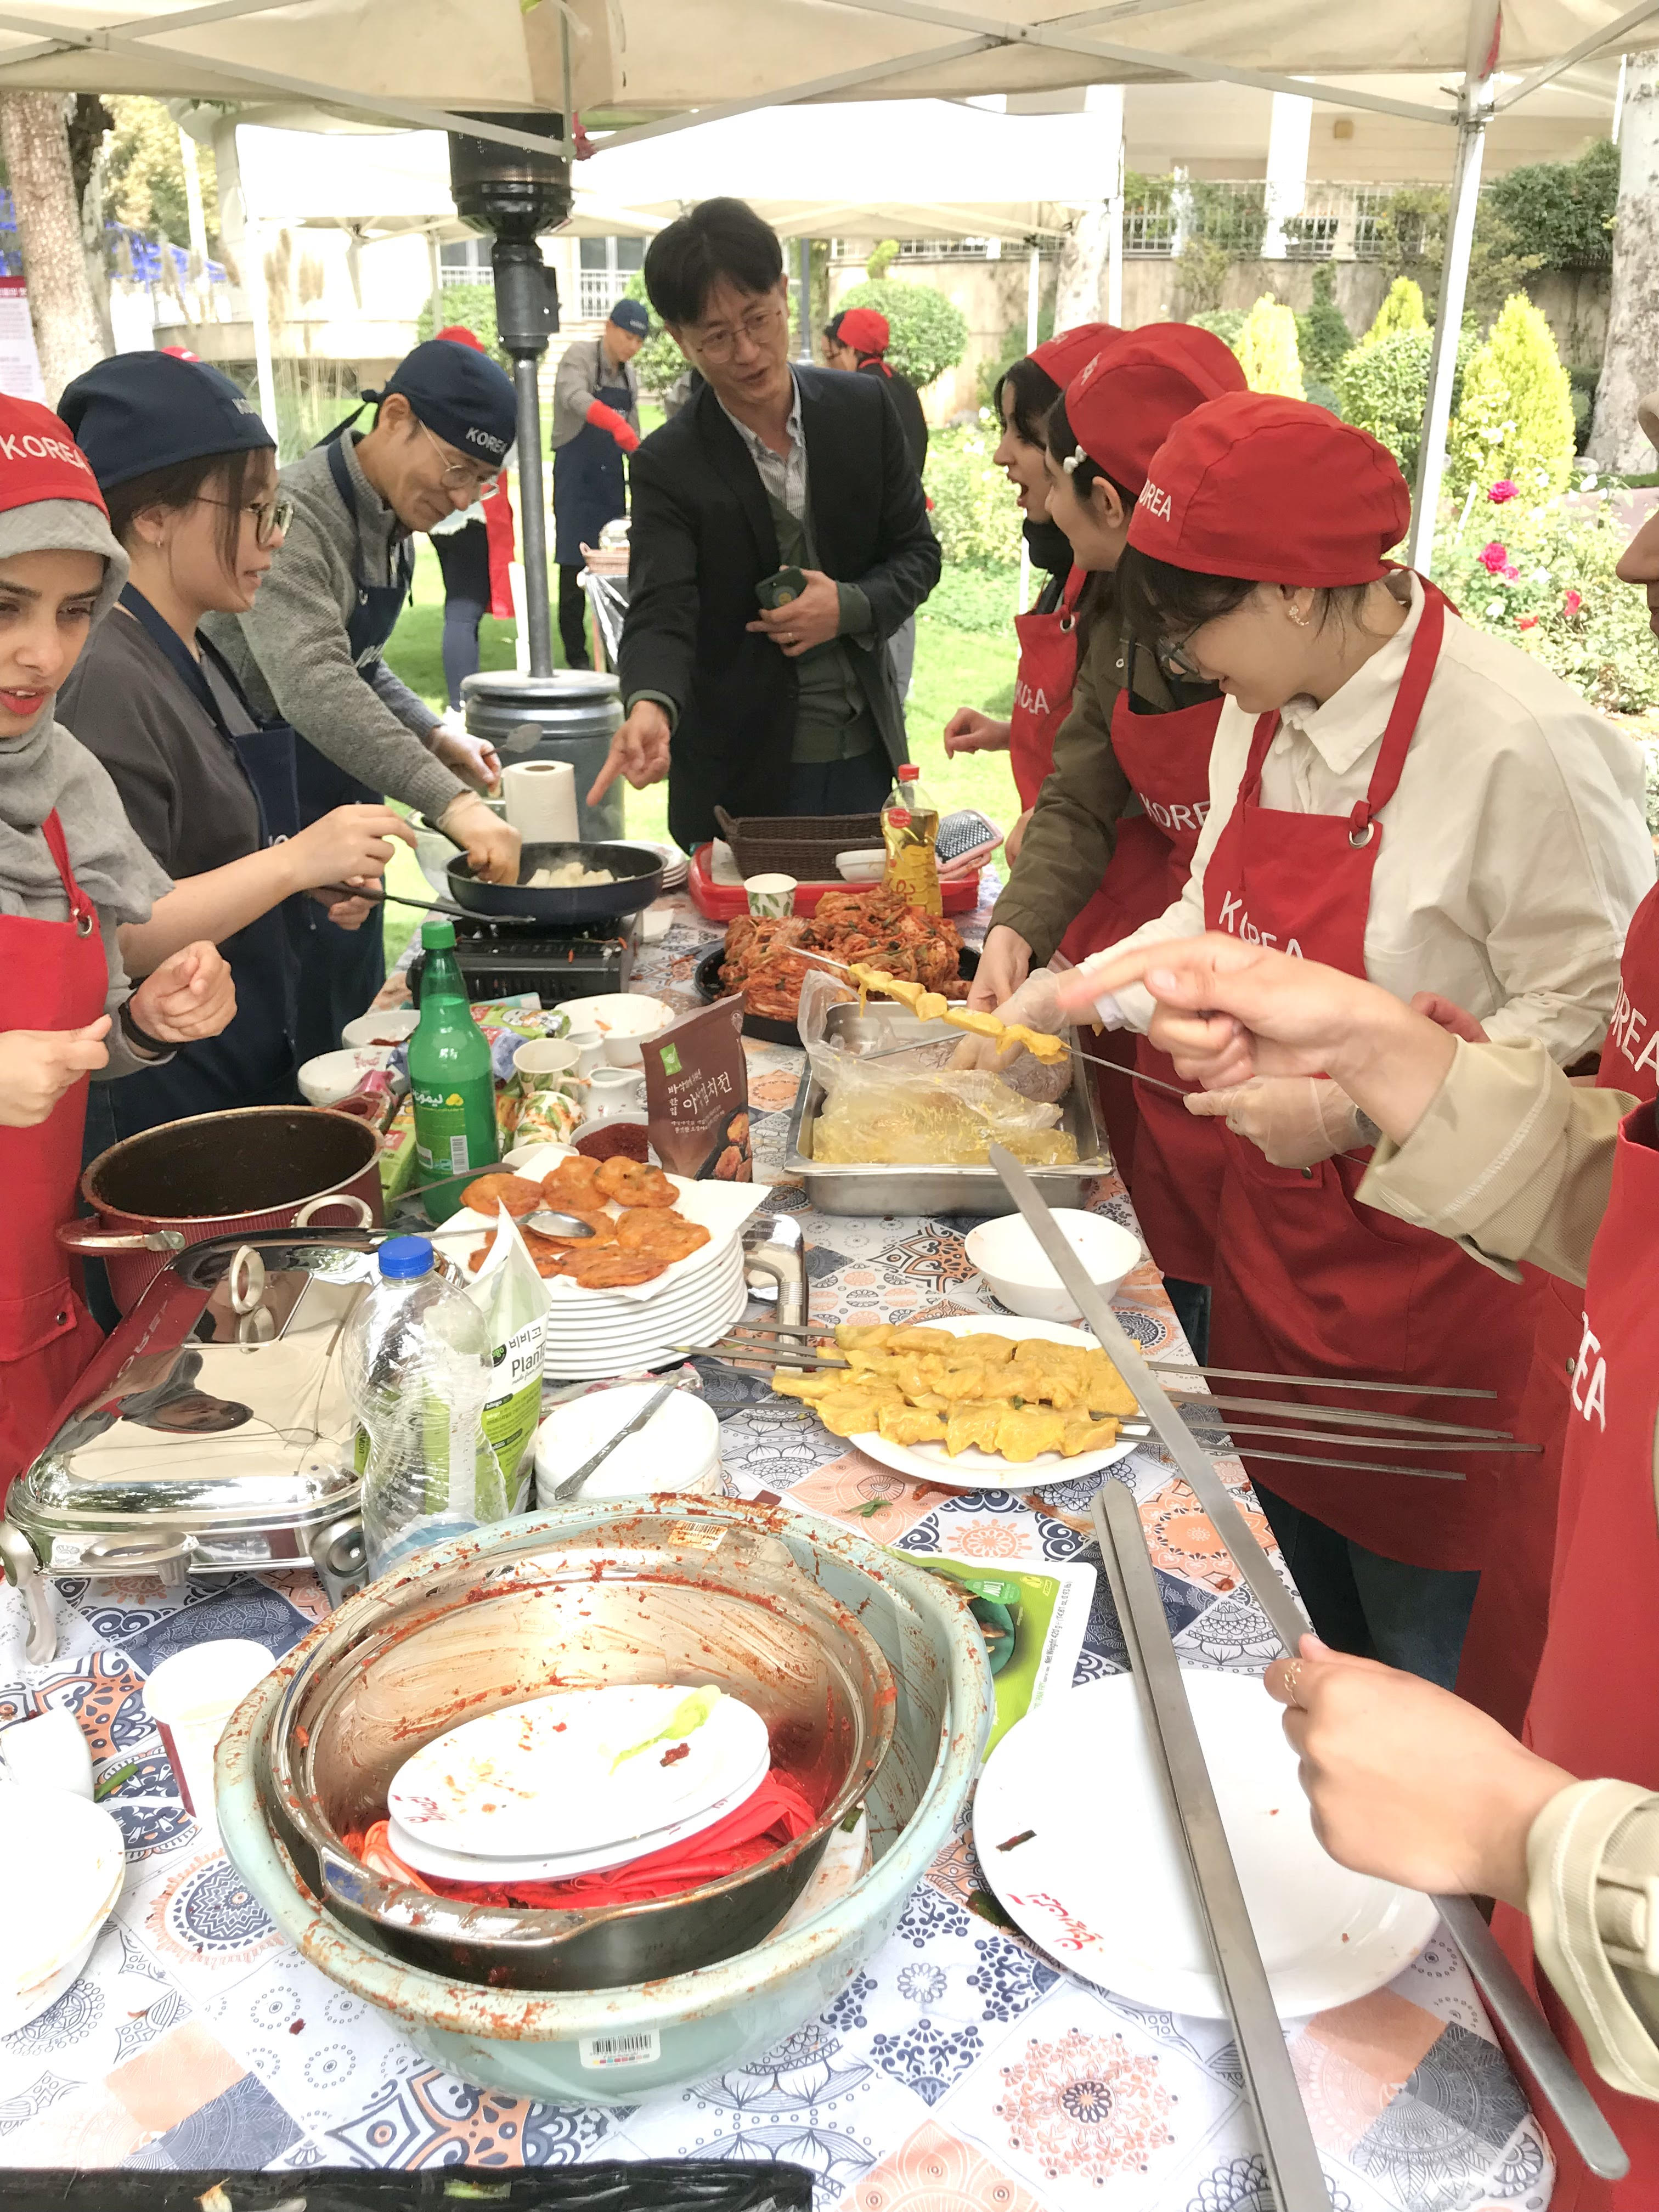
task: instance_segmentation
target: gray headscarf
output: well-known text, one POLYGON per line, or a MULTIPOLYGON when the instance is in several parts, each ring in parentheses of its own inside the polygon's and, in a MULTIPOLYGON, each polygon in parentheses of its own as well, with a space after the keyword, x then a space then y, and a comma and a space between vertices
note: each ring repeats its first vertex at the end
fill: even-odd
MULTIPOLYGON (((106 934, 114 925, 147 921, 154 903, 173 886, 127 820, 117 788, 101 763, 54 719, 55 695, 21 737, 0 739, 0 914, 41 917, 65 912, 58 872, 40 826, 55 809, 61 821, 73 874, 97 908, 106 934)), ((100 511, 88 501, 50 499, 0 512, 0 560, 30 552, 62 550, 95 552, 106 561, 104 581, 92 617, 94 627, 112 609, 128 575, 129 562, 100 511)))

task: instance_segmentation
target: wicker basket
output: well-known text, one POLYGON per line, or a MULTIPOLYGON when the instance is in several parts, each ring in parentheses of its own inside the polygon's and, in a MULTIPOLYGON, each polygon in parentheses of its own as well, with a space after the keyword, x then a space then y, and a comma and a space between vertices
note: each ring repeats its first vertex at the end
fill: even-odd
POLYGON ((718 805, 714 812, 723 836, 732 848, 743 878, 774 872, 793 876, 799 884, 839 881, 836 854, 855 848, 869 849, 882 845, 880 812, 832 817, 732 817, 718 805))

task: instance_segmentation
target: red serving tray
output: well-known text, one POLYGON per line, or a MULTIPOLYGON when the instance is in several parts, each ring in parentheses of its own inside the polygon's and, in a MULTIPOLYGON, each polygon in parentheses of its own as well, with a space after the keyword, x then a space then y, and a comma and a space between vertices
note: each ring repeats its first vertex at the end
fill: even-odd
MULTIPOLYGON (((710 845, 707 843, 696 848, 690 860, 688 878, 689 892, 698 910, 709 919, 726 921, 747 911, 746 893, 741 884, 731 885, 715 883, 709 868, 710 845)), ((971 912, 978 903, 980 877, 979 871, 941 884, 941 897, 945 914, 971 912)), ((874 887, 836 878, 827 882, 799 883, 796 888, 793 911, 798 916, 814 914, 820 898, 830 891, 855 891, 874 887)))

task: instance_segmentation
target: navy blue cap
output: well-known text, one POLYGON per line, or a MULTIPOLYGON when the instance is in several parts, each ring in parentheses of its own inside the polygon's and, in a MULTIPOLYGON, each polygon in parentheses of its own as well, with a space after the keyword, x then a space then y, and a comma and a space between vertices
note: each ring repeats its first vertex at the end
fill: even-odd
POLYGON ((642 338, 649 335, 649 313, 642 301, 629 297, 617 300, 610 311, 609 320, 626 333, 642 338))
POLYGON ((106 493, 141 476, 204 457, 252 449, 275 450, 276 441, 254 405, 228 376, 206 363, 160 352, 131 352, 102 360, 66 386, 57 409, 90 463, 100 486, 106 493))
POLYGON ((395 392, 403 394, 417 419, 440 440, 481 462, 502 464, 516 436, 516 405, 513 383, 501 368, 483 351, 448 340, 434 338, 417 345, 396 368, 380 392, 365 392, 364 400, 375 403, 395 392))
POLYGON ((405 1236, 387 1240, 380 1245, 378 1255, 380 1274, 384 1278, 400 1280, 418 1279, 432 1272, 434 1267, 434 1247, 427 1238, 416 1236, 405 1236))

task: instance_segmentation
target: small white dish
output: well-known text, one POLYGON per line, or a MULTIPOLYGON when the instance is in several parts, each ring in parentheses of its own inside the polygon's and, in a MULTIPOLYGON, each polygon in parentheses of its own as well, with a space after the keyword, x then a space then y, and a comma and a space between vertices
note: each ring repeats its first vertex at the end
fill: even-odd
POLYGON ((730 1795, 770 1755, 767 1729, 758 1713, 738 1698, 717 1695, 703 1720, 678 1738, 665 1734, 698 1685, 618 1685, 561 1692, 500 1709, 434 1738, 404 1764, 387 1790, 387 1809, 404 1830, 467 1857, 568 1857, 646 1836, 692 1817, 730 1795))
POLYGON ((361 1048, 405 1042, 418 1026, 418 1010, 411 1006, 368 1012, 345 1024, 341 1032, 342 1046, 347 1048, 361 1048))
POLYGON ((559 1008, 574 1025, 596 1027, 604 1041, 604 1058, 611 1066, 641 1066, 642 1044, 677 1019, 677 1010, 660 1000, 631 992, 589 996, 563 1002, 559 1008))
POLYGON ((874 882, 884 875, 885 854, 882 848, 858 848, 838 853, 835 857, 838 872, 843 879, 856 882, 874 882))
MULTIPOLYGON (((672 1490, 716 1495, 723 1491, 719 1420, 708 1402, 687 1391, 678 1390, 660 1406, 643 1429, 622 1442, 588 1480, 579 1494, 585 1501, 672 1490)), ((540 1425, 534 1450, 538 1506, 565 1480, 638 1414, 659 1385, 650 1382, 592 1392, 554 1408, 540 1425)))
MULTIPOLYGON (((1120 1437, 1114 1444, 1066 1458, 1057 1452, 1047 1452, 1027 1462, 1018 1462, 971 1448, 951 1456, 939 1441, 908 1445, 892 1443, 874 1431, 856 1434, 848 1440, 869 1458, 912 1479, 965 1489, 1030 1490, 1103 1470, 1130 1455, 1137 1439, 1120 1437)), ((1097 1340, 1083 1330, 1049 1322, 988 1316, 950 1317, 916 1324, 949 1334, 994 1334, 1018 1340, 1034 1337, 1097 1351, 1097 1340)))
POLYGON ((88 1744, 75 1713, 54 1707, 32 1718, 14 1723, 0 1734, 0 1767, 11 1783, 63 1790, 91 1802, 94 1796, 94 1778, 88 1744))
POLYGON ((301 1065, 296 1079, 305 1101, 314 1107, 331 1107, 356 1090, 367 1072, 389 1069, 393 1057, 392 1048, 362 1047, 323 1054, 301 1065))
MULTIPOLYGON (((989 1885, 1011 1918, 1047 1953, 1085 1979, 1157 2012, 1220 2019, 1224 2010, 1207 1942, 1194 1905, 1183 1852, 1148 1749, 1137 1690, 1127 1675, 1048 1696, 998 1743, 980 1778, 972 1813, 975 1850, 989 1885)), ((1318 1844, 1278 1707, 1255 1677, 1185 1667, 1181 1673, 1275 2004, 1283 2018, 1298 2018, 1355 2001, 1388 1983, 1425 1948, 1439 1918, 1429 1897, 1340 1868, 1318 1844)))
MULTIPOLYGON (((1079 1318, 1077 1304, 1038 1245, 1033 1231, 1017 1212, 980 1224, 964 1240, 964 1253, 1002 1304, 1024 1317, 1073 1323, 1079 1318)), ((1142 1260, 1144 1251, 1139 1237, 1106 1216, 1081 1209, 1054 1208, 1052 1215, 1067 1242, 1080 1258, 1091 1281, 1109 1300, 1142 1260)))

